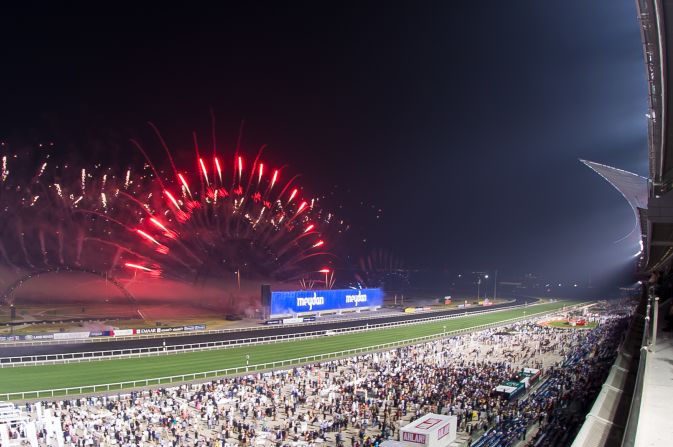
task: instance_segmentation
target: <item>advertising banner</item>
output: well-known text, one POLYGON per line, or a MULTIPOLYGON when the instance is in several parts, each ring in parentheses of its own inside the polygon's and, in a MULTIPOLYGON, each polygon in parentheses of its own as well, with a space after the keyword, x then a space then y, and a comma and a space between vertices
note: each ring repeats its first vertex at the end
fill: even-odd
POLYGON ((76 339, 87 338, 89 337, 89 333, 88 331, 86 332, 71 332, 55 333, 53 338, 57 340, 62 339, 76 339))
POLYGON ((122 329, 111 331, 110 335, 117 336, 122 336, 144 334, 167 333, 174 332, 197 331, 206 329, 206 325, 202 324, 197 324, 193 325, 184 326, 176 327, 152 327, 148 328, 126 329, 122 329))
POLYGON ((172 332, 181 332, 186 331, 186 329, 183 325, 183 327, 161 327, 157 328, 157 332, 159 333, 172 332))
POLYGON ((91 331, 89 334, 90 337, 104 337, 113 336, 115 335, 115 331, 109 330, 105 330, 103 331, 91 331))
POLYGON ((20 335, 0 336, 0 342, 24 341, 43 340, 54 339, 54 333, 47 333, 45 334, 34 334, 20 335))
POLYGON ((132 335, 136 332, 135 331, 134 329, 120 329, 112 331, 112 335, 116 337, 119 336, 123 336, 132 335))
POLYGON ((25 336, 25 340, 45 340, 54 339, 54 335, 53 333, 50 333, 46 334, 30 334, 25 336))
POLYGON ((284 324, 297 324, 303 322, 303 319, 301 318, 286 318, 282 320, 283 325, 284 324))
POLYGON ((318 290, 288 291, 282 291, 272 292, 271 297, 271 315, 284 315, 335 310, 355 309, 382 306, 383 300, 383 293, 381 289, 377 288, 375 289, 356 289, 318 290))

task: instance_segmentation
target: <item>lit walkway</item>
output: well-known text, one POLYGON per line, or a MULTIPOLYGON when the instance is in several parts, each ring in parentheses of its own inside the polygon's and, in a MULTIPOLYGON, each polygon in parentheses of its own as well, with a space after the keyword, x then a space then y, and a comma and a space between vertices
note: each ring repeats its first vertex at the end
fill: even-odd
POLYGON ((642 402, 636 437, 636 447, 665 446, 669 447, 673 445, 673 332, 665 332, 661 330, 667 325, 663 318, 668 310, 667 304, 660 309, 659 327, 655 352, 651 352, 648 356, 644 382, 642 402))

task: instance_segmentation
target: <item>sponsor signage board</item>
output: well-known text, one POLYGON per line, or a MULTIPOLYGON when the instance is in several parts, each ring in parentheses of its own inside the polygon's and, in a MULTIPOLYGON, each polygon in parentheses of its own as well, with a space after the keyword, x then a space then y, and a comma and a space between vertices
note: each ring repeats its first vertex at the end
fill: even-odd
POLYGON ((117 330, 111 331, 113 336, 119 336, 134 335, 143 334, 166 333, 176 332, 197 331, 206 329, 206 325, 200 324, 195 324, 197 325, 192 325, 176 327, 155 327, 147 328, 127 329, 117 330))
POLYGON ((120 329, 112 331, 111 331, 113 336, 117 337, 118 336, 123 336, 132 335, 136 332, 135 331, 134 329, 120 329))
POLYGON ((53 333, 50 333, 46 334, 30 334, 26 335, 23 339, 27 341, 34 340, 43 340, 54 339, 54 335, 53 333))
POLYGON ((287 315, 326 311, 378 307, 382 306, 383 300, 383 293, 380 288, 373 289, 346 289, 324 290, 280 291, 274 291, 271 295, 271 315, 287 315))
POLYGON ((410 442, 419 444, 426 445, 427 439, 427 435, 418 433, 407 432, 403 432, 402 440, 406 442, 410 442))
POLYGON ((400 429, 401 435, 400 440, 408 446, 443 447, 447 447, 456 440, 457 420, 457 416, 449 416, 431 413, 425 415, 419 419, 408 424, 400 429))
POLYGON ((137 334, 177 332, 205 330, 207 325, 201 324, 176 327, 166 327, 135 329, 126 329, 80 332, 68 332, 33 334, 4 336, 0 336, 0 342, 28 341, 45 340, 54 340, 79 339, 93 337, 124 336, 137 334))
POLYGON ((54 339, 54 334, 38 334, 33 336, 33 339, 37 340, 54 339))
POLYGON ((13 336, 0 336, 0 342, 9 342, 25 340, 25 336, 11 335, 13 336))
POLYGON ((88 338, 90 333, 88 331, 86 332, 71 332, 55 333, 53 334, 53 338, 57 340, 70 339, 75 339, 88 338))
POLYGON ((456 437, 456 432, 457 428, 455 424, 454 424, 449 421, 446 424, 439 428, 437 432, 438 440, 442 440, 443 438, 447 436, 451 437, 452 436, 454 440, 456 437))
POLYGON ((286 318, 282 320, 283 325, 284 324, 295 324, 303 322, 303 319, 301 318, 286 318))
POLYGON ((32 334, 20 335, 0 336, 0 342, 26 341, 43 340, 49 340, 54 339, 54 333, 47 333, 45 334, 32 334))

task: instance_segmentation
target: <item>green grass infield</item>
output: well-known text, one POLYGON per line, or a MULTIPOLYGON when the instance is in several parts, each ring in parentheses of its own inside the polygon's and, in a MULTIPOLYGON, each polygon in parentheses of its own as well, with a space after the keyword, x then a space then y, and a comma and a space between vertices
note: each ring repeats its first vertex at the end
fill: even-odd
MULTIPOLYGON (((94 390, 91 385, 112 383, 188 374, 245 366, 248 355, 250 365, 286 360, 359 348, 363 348, 425 336, 440 335, 446 332, 473 328, 480 325, 495 323, 509 319, 553 311, 575 303, 566 301, 530 306, 524 309, 507 310, 467 317, 372 331, 260 345, 149 357, 64 364, 51 364, 0 369, 0 399, 4 398, 3 394, 39 390, 46 390, 71 387, 90 387, 81 392, 105 392, 105 388, 98 387, 94 390)), ((14 395, 10 399, 17 399, 22 397, 14 395)), ((39 397, 26 395, 25 399, 39 397)), ((159 384, 155 381, 149 385, 159 384)))

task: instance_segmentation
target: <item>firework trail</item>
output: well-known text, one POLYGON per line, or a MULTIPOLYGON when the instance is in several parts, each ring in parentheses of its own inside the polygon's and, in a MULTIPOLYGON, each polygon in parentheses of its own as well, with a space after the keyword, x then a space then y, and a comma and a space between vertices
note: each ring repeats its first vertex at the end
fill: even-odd
POLYGON ((89 167, 79 167, 54 159, 51 148, 13 153, 5 146, 1 146, 0 199, 0 262, 18 271, 41 271, 61 268, 100 272, 114 277, 135 276, 160 277, 190 282, 204 282, 210 278, 228 278, 233 281, 231 273, 251 279, 270 280, 291 280, 315 268, 329 255, 323 234, 332 216, 318 207, 318 202, 304 197, 296 177, 263 162, 263 146, 250 164, 238 145, 231 164, 218 152, 213 141, 213 151, 207 156, 201 149, 194 134, 194 157, 191 166, 182 166, 175 161, 167 145, 155 127, 151 124, 165 155, 161 163, 155 163, 140 142, 131 141, 145 159, 145 164, 121 170, 96 164, 89 167))
MULTIPOLYGON (((12 152, 3 144, 0 148, 1 169, 0 186, 0 262, 17 271, 41 271, 61 268, 91 268, 97 271, 106 271, 105 264, 107 257, 104 252, 115 250, 111 244, 103 243, 102 235, 106 234, 107 224, 79 213, 79 207, 88 192, 91 174, 85 169, 76 170, 66 164, 56 162, 52 157, 53 147, 40 145, 37 149, 12 152)), ((107 205, 107 196, 100 196, 101 200, 107 205)))
POLYGON ((369 254, 360 257, 358 264, 359 268, 354 275, 359 284, 369 287, 382 287, 388 282, 399 282, 400 278, 404 282, 408 282, 407 273, 403 260, 390 251, 385 249, 373 249, 369 254))

